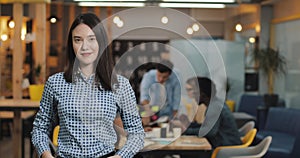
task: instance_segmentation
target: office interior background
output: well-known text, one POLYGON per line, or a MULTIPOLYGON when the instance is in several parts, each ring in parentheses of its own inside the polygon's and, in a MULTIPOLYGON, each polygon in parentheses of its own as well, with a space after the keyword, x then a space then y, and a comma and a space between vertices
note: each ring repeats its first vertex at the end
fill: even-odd
MULTIPOLYGON (((210 76, 213 70, 209 67, 217 63, 218 55, 210 63, 200 54, 195 53, 199 47, 201 52, 221 54, 230 90, 227 95, 228 98, 238 103, 241 95, 246 93, 261 94, 267 93, 267 86, 264 74, 255 68, 255 63, 250 59, 255 47, 264 48, 269 46, 277 50, 287 59, 287 70, 285 75, 277 76, 275 80, 275 92, 284 100, 287 107, 300 108, 298 104, 300 84, 299 38, 300 12, 297 8, 300 4, 299 0, 239 0, 225 4, 225 8, 193 8, 196 6, 180 8, 176 7, 159 7, 159 1, 144 1, 146 8, 117 6, 80 6, 78 1, 42 0, 1 0, 0 7, 1 36, 0 47, 1 74, 0 79, 0 96, 19 98, 25 95, 19 91, 21 85, 20 81, 26 74, 31 84, 42 82, 50 75, 63 70, 64 60, 64 54, 68 29, 72 21, 81 12, 93 12, 105 21, 112 44, 112 51, 116 61, 125 60, 130 68, 130 63, 135 62, 145 63, 151 61, 158 61, 162 57, 169 58, 182 73, 183 82, 192 75, 210 76), (146 53, 143 57, 133 60, 130 55, 139 52, 146 53), (10 28, 8 24, 11 20, 15 20, 15 27, 10 28), (13 56, 19 56, 18 65, 13 62, 13 56), (236 27, 237 22, 241 24, 242 30, 237 32, 236 27), (55 24, 50 22, 51 17, 57 17, 55 24), (196 31, 192 28, 197 23, 200 29, 196 31), (119 23, 114 21, 115 16, 119 16, 119 23), (126 58, 120 58, 123 53, 127 54, 126 58), (163 16, 167 17, 167 22, 162 20, 163 16)), ((144 71, 152 67, 148 65, 131 75, 127 76, 135 79, 133 87, 138 94, 138 83, 144 71)), ((223 88, 226 84, 217 81, 219 90, 223 88)), ((126 76, 129 72, 120 69, 120 73, 126 76)), ((223 70, 214 70, 218 72, 223 70)))

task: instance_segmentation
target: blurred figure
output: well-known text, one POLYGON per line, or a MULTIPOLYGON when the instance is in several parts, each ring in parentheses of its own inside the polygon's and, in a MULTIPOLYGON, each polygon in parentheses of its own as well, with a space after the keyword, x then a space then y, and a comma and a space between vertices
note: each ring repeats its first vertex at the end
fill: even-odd
MULTIPOLYGON (((166 60, 162 60, 159 64, 158 62, 155 70, 150 70, 149 72, 145 73, 142 79, 140 93, 141 91, 140 99, 140 103, 145 106, 146 111, 150 111, 151 106, 159 106, 158 113, 157 112, 158 117, 164 116, 168 116, 170 118, 174 117, 177 114, 180 102, 181 93, 180 82, 173 69, 173 65, 170 61, 166 60)), ((144 117, 144 124, 149 123, 150 119, 149 117, 144 117)))
MULTIPOLYGON (((217 121, 212 128, 204 137, 206 137, 214 149, 219 146, 234 145, 238 145, 242 144, 236 123, 234 118, 231 112, 226 104, 222 105, 222 110, 220 115, 217 121)), ((209 78, 203 77, 196 77, 186 80, 186 88, 188 92, 188 95, 192 96, 197 102, 199 106, 204 106, 208 108, 210 104, 212 98, 215 98, 216 93, 216 89, 215 85, 209 78)), ((182 134, 191 135, 199 135, 199 131, 202 124, 197 121, 197 113, 193 121, 189 123, 187 116, 181 115, 179 118, 180 122, 176 120, 175 124, 180 126, 186 131, 182 134)), ((210 119, 206 117, 205 119, 210 119)), ((200 110, 198 107, 198 111, 200 110)))

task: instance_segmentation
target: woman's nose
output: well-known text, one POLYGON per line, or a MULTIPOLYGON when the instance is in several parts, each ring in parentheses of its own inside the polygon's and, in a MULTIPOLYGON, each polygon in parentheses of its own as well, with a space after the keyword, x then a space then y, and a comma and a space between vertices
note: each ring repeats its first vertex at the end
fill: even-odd
POLYGON ((82 50, 86 50, 88 47, 88 41, 87 40, 83 40, 81 48, 82 50))

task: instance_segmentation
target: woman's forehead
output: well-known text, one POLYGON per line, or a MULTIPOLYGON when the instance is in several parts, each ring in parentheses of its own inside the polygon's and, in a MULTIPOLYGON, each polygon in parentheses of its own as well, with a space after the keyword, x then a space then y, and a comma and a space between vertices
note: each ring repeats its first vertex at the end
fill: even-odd
POLYGON ((95 35, 91 28, 87 25, 85 24, 80 24, 72 31, 73 37, 74 35, 79 36, 88 36, 95 35))

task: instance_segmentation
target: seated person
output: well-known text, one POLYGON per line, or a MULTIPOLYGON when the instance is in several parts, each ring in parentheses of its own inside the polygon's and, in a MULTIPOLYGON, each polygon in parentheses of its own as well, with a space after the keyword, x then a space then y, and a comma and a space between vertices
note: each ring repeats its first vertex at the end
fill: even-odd
MULTIPOLYGON (((205 136, 212 146, 213 149, 219 146, 234 145, 238 145, 242 144, 236 123, 232 114, 228 107, 223 104, 221 112, 217 121, 210 130, 205 136)), ((211 98, 214 98, 216 94, 216 88, 214 83, 210 79, 203 77, 194 77, 196 78, 191 78, 187 80, 186 85, 187 83, 187 89, 191 88, 189 93, 193 94, 194 99, 197 100, 199 106, 205 106, 208 108, 210 104, 211 98), (195 88, 198 87, 200 88, 195 88)), ((190 135, 199 135, 199 131, 202 123, 197 122, 195 118, 189 125, 187 116, 182 115, 179 117, 181 125, 183 129, 187 128, 183 134, 190 135)), ((206 119, 210 119, 207 116, 206 119)), ((174 124, 178 125, 178 122, 174 124)))

